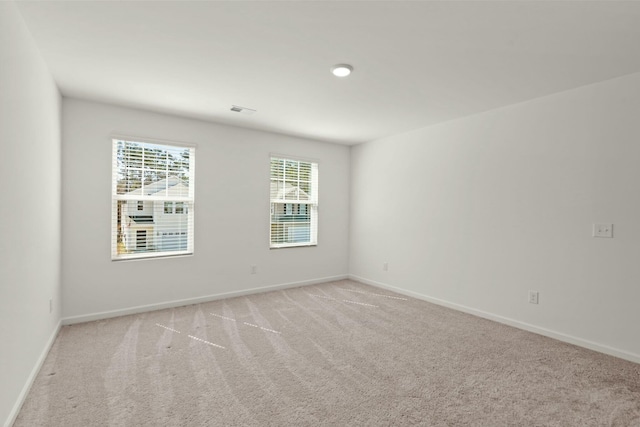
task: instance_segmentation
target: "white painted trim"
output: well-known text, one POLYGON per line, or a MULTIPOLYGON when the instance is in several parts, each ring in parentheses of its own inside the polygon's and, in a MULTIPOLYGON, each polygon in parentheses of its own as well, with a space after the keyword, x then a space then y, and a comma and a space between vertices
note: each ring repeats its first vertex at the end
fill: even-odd
POLYGON ((320 163, 319 159, 304 157, 293 155, 284 154, 272 152, 270 153, 269 154, 269 159, 274 158, 291 160, 311 163, 315 163, 319 165, 320 163))
POLYGON ((132 142, 136 142, 147 143, 156 145, 171 146, 177 146, 191 148, 197 148, 198 144, 187 142, 166 140, 155 138, 140 137, 134 136, 129 136, 124 134, 116 133, 112 133, 110 136, 111 141, 116 140, 132 142))
POLYGON ((4 424, 5 427, 11 427, 15 421, 26 398, 54 342, 62 326, 62 322, 60 319, 54 329, 26 381, 7 419, 4 424))
POLYGON ((104 319, 121 316, 146 312, 207 302, 222 299, 278 290, 347 279, 348 275, 341 275, 321 278, 268 286, 205 296, 164 302, 127 308, 88 314, 75 316, 66 317, 62 319, 62 324, 67 325, 104 319))
POLYGON ((534 325, 462 305, 454 303, 415 292, 406 290, 380 282, 364 278, 353 274, 349 274, 349 279, 380 288, 390 290, 401 294, 419 299, 442 306, 494 321, 561 341, 613 356, 633 362, 640 363, 640 355, 632 353, 605 345, 534 325))

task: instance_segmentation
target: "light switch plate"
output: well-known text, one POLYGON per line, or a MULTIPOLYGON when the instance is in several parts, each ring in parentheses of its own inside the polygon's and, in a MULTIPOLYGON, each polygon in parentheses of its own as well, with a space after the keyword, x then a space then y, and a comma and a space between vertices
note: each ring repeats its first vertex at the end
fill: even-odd
POLYGON ((593 237, 612 238, 613 238, 613 224, 593 224, 593 237))

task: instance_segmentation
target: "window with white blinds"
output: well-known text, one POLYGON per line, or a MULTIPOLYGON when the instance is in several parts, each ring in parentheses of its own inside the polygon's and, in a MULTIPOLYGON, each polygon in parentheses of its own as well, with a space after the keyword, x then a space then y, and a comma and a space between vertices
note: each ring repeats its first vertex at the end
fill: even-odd
POLYGON ((270 177, 270 248, 317 245, 318 216, 318 164, 313 162, 299 160, 276 156, 271 156, 270 177))
POLYGON ((112 173, 112 235, 111 252, 113 260, 192 254, 194 237, 194 192, 195 146, 179 144, 141 141, 115 138, 113 142, 112 173))

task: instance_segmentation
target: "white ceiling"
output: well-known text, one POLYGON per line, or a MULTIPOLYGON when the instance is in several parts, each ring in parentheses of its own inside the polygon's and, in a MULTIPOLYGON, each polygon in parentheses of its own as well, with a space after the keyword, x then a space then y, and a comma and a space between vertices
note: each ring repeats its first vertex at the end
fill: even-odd
POLYGON ((141 1, 73 2, 51 1, 16 3, 64 96, 95 100, 247 127, 347 144, 355 144, 635 72, 640 71, 640 2, 581 1, 441 1, 263 1, 159 2, 141 1), (330 66, 346 61, 356 69, 350 77, 341 79, 330 75, 330 66), (253 115, 243 115, 229 110, 232 104, 259 110, 253 115))

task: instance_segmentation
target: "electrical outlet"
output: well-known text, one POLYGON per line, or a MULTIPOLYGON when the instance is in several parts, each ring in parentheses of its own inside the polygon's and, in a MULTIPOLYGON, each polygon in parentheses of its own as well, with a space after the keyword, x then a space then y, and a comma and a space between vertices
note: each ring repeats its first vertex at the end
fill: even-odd
POLYGON ((257 274, 257 266, 255 265, 251 265, 251 269, 250 270, 251 274, 257 274))
POLYGON ((388 271, 388 262, 384 262, 382 266, 383 271, 388 271))
POLYGON ((609 238, 613 238, 613 224, 593 224, 593 237, 609 238))
POLYGON ((530 290, 528 296, 528 302, 531 304, 538 304, 539 302, 539 292, 530 290))

